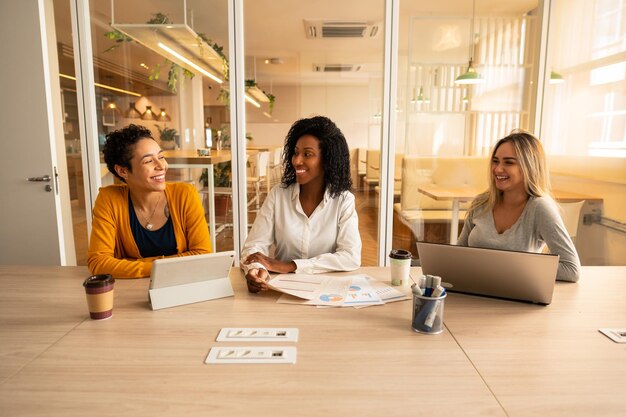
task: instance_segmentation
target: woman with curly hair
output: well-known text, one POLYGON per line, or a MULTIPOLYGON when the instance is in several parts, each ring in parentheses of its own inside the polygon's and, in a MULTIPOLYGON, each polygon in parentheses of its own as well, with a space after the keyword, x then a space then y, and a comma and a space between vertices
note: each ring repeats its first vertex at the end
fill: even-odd
POLYGON ((158 258, 211 253, 211 244, 203 209, 197 191, 193 185, 184 183, 165 183, 165 175, 168 165, 158 144, 153 138, 150 131, 144 127, 131 124, 125 128, 109 133, 103 149, 104 159, 110 172, 124 183, 100 188, 93 210, 92 229, 88 252, 88 266, 93 274, 110 274, 116 278, 137 278, 150 276, 153 260, 158 258))
POLYGON ((286 138, 283 153, 283 164, 284 170, 280 186, 273 187, 259 212, 242 251, 242 264, 250 293, 268 289, 266 280, 269 276, 268 271, 280 273, 294 272, 312 274, 333 271, 350 271, 360 267, 361 245, 354 196, 351 192, 350 161, 348 145, 344 136, 337 126, 327 117, 319 116, 295 121, 286 138), (275 248, 274 257, 269 256, 271 245, 275 248))
POLYGON ((580 261, 573 243, 566 229, 559 213, 559 208, 550 195, 549 176, 544 152, 540 141, 529 133, 517 129, 496 143, 492 151, 489 172, 489 189, 475 198, 469 209, 462 232, 457 243, 459 245, 520 251, 541 252, 545 244, 551 253, 559 255, 559 264, 556 279, 576 282, 580 277, 580 261))

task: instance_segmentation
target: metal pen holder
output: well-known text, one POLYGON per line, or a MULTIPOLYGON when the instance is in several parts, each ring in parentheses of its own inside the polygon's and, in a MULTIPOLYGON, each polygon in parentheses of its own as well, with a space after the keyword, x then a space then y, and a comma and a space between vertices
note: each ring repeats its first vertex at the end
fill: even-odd
POLYGON ((442 332, 444 327, 443 319, 445 298, 448 295, 444 293, 441 297, 429 297, 413 294, 412 327, 413 330, 420 333, 429 334, 438 334, 442 332))

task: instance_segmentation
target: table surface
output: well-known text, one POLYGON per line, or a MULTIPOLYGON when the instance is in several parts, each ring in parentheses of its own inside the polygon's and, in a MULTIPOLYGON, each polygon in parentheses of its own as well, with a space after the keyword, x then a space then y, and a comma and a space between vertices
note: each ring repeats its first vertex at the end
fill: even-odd
MULTIPOLYGON (((230 271, 236 296, 158 311, 150 311, 147 300, 148 280, 116 280, 114 318, 104 321, 89 320, 81 282, 88 274, 85 267, 0 267, 0 416, 108 416, 112 415, 171 416, 338 416, 477 415, 481 416, 626 415, 626 345, 614 343, 597 331, 601 327, 626 327, 626 267, 583 267, 580 283, 557 283, 552 305, 544 306, 450 293, 446 300, 444 318, 446 329, 440 335, 421 335, 410 329, 410 300, 362 309, 319 308, 275 303, 278 293, 248 294, 239 270, 230 271), (214 341, 221 327, 296 327, 300 329, 296 365, 204 365, 204 360, 211 346, 228 345, 214 341)), ((388 279, 388 269, 372 267, 360 270, 382 280, 388 279)))
MULTIPOLYGON (((453 187, 443 186, 435 184, 426 184, 419 187, 418 191, 436 200, 452 200, 467 201, 472 200, 479 194, 485 190, 473 187, 462 187, 464 186, 453 187)), ((552 190, 553 197, 560 202, 572 202, 584 200, 595 201, 602 201, 601 197, 592 196, 559 190, 552 190)))

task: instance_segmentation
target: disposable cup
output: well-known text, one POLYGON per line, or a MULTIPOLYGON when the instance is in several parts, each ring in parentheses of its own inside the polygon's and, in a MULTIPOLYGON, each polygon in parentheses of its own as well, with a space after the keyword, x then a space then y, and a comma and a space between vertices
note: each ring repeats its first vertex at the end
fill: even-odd
POLYGON ((114 296, 114 278, 108 274, 107 274, 89 276, 83 283, 85 289, 88 307, 91 319, 98 320, 104 320, 112 317, 114 296))
POLYGON ((410 276, 409 276, 412 256, 410 251, 401 249, 393 249, 389 255, 391 278, 391 286, 401 286, 410 287, 410 276))

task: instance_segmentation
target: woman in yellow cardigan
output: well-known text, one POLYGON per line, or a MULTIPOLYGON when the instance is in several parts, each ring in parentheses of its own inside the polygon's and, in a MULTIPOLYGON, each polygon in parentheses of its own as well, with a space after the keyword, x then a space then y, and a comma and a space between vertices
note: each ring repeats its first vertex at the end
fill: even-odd
POLYGON ((165 176, 168 166, 160 147, 146 128, 132 124, 125 128, 108 134, 103 153, 109 171, 125 183, 101 188, 94 206, 92 228, 88 254, 88 266, 93 274, 107 273, 116 278, 137 278, 150 276, 152 261, 157 258, 208 253, 212 250, 204 212, 197 191, 193 185, 184 183, 165 183, 165 176))

